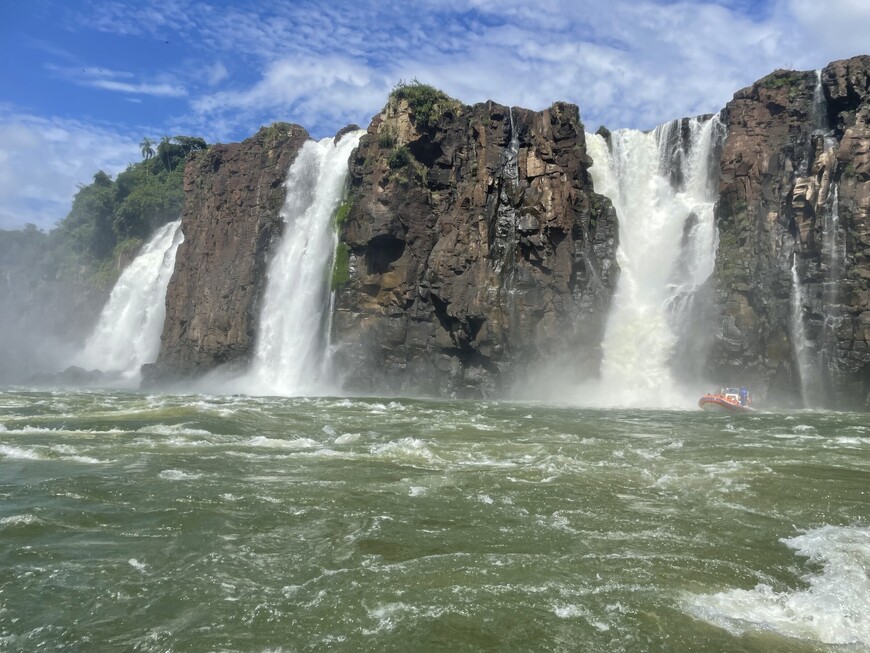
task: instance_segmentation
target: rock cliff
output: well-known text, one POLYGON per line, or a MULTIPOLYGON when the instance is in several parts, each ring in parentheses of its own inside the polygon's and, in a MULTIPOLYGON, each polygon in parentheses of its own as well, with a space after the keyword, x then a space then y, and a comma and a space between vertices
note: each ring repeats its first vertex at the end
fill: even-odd
MULTIPOLYGON (((335 366, 349 391, 424 394, 443 396, 496 396, 533 383, 541 369, 578 382, 598 375, 604 326, 616 282, 617 218, 608 200, 593 191, 583 129, 576 106, 558 103, 540 113, 489 102, 467 107, 429 88, 393 94, 351 157, 347 200, 336 216, 340 239, 332 277, 336 290, 331 327, 335 366)), ((714 272, 691 310, 701 336, 680 336, 681 357, 696 377, 699 360, 709 380, 745 384, 777 401, 847 407, 868 406, 870 375, 870 56, 832 63, 819 73, 777 71, 736 94, 720 115, 728 133, 721 150, 717 223, 720 237, 714 272)), ((167 317, 159 359, 147 372, 148 381, 189 377, 229 362, 244 366, 251 355, 269 251, 284 227, 279 215, 287 170, 307 136, 302 127, 278 124, 239 144, 218 146, 196 156, 185 171, 184 242, 167 296, 167 317)))
POLYGON ((775 399, 839 407, 867 406, 870 383, 870 202, 870 56, 832 63, 819 73, 778 71, 737 93, 722 113, 728 132, 721 158, 720 199, 716 210, 721 239, 712 284, 717 296, 716 332, 710 358, 711 372, 727 382, 750 383, 775 399))
POLYGON ((158 361, 143 370, 146 383, 180 379, 203 373, 221 364, 246 364, 252 351, 260 297, 265 286, 266 264, 272 244, 282 232, 283 224, 279 214, 285 196, 284 181, 290 165, 309 136, 301 126, 277 123, 240 143, 216 146, 194 156, 185 169, 182 227, 185 238, 177 253, 176 266, 166 296, 166 318, 158 361))
POLYGON ((421 104, 395 93, 381 114, 374 119, 350 164, 350 190, 340 234, 342 251, 336 276, 347 280, 337 294, 332 336, 338 346, 337 367, 344 372, 346 387, 355 391, 420 392, 444 396, 489 396, 507 391, 543 366, 558 363, 565 372, 582 378, 597 371, 603 326, 616 277, 617 223, 608 199, 592 192, 584 133, 576 106, 558 103, 541 113, 489 103, 466 107, 441 95, 421 104))

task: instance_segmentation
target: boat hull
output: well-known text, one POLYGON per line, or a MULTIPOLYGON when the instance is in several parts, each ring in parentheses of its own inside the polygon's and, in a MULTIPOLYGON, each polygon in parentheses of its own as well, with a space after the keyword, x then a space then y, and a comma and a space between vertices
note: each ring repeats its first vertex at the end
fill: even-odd
POLYGON ((721 397, 715 396, 706 396, 701 398, 698 402, 699 407, 703 410, 713 412, 739 413, 744 412, 753 412, 752 408, 748 406, 743 406, 731 402, 721 397))

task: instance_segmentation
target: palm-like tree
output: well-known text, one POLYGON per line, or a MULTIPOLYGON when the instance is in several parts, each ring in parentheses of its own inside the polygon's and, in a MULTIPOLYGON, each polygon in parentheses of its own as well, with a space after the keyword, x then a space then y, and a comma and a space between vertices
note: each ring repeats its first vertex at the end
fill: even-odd
POLYGON ((147 160, 154 156, 155 152, 152 146, 153 142, 150 138, 144 137, 140 145, 142 155, 145 160, 147 160))
POLYGON ((171 172, 171 155, 172 146, 170 136, 163 136, 157 147, 157 154, 164 163, 167 170, 171 172))

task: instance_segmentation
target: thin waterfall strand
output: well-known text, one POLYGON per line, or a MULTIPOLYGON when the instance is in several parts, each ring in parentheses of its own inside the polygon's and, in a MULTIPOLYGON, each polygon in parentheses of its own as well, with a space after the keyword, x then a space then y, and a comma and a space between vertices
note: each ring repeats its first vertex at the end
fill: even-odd
POLYGON ((109 299, 102 311, 98 323, 73 363, 82 367, 110 372, 120 372, 123 378, 133 380, 138 379, 141 365, 155 361, 159 351, 161 335, 165 318, 165 295, 174 268, 177 249, 183 238, 180 220, 162 226, 123 272, 113 288, 109 299))
POLYGON ((331 221, 341 202, 348 171, 348 160, 364 131, 344 135, 337 145, 329 138, 304 144, 287 174, 285 202, 281 212, 285 227, 284 235, 275 255, 269 265, 268 278, 259 325, 257 345, 251 370, 245 383, 246 389, 257 394, 298 395, 328 393, 331 389, 324 371, 328 349, 325 328, 330 294, 328 284, 330 266, 338 239, 331 221))
POLYGON ((676 388, 670 367, 683 315, 676 309, 712 274, 717 236, 712 209, 716 200, 714 151, 723 132, 717 117, 705 120, 690 119, 687 143, 681 136, 681 121, 665 124, 648 133, 625 129, 611 134, 611 149, 600 135, 587 133, 587 144, 594 163, 590 170, 596 191, 610 197, 619 219, 619 246, 616 257, 621 271, 605 333, 600 386, 587 394, 597 404, 639 406, 686 406, 692 400, 676 388))
POLYGON ((791 317, 792 325, 792 343, 800 380, 802 405, 807 406, 810 393, 810 381, 812 365, 803 317, 803 310, 804 300, 797 260, 797 255, 795 252, 791 269, 792 285, 792 313, 791 317))

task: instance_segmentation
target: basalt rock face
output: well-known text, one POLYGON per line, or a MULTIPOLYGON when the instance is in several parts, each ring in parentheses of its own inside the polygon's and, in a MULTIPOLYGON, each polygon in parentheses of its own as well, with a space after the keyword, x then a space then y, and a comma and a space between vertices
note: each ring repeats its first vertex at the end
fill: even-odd
POLYGON ((273 244, 281 235, 283 228, 280 212, 285 196, 284 181, 290 165, 309 136, 301 126, 277 123, 240 143, 213 146, 187 163, 184 180, 185 196, 182 219, 183 242, 177 251, 176 266, 166 296, 166 319, 157 363, 143 368, 146 383, 181 379, 201 374, 225 363, 246 364, 252 352, 259 302, 266 283, 266 263, 273 244))
POLYGON ((528 381, 535 371, 558 363, 564 372, 586 377, 597 372, 604 321, 616 278, 617 222, 609 200, 593 192, 582 124, 576 106, 559 103, 540 113, 488 103, 468 107, 452 102, 435 119, 419 120, 407 101, 394 98, 373 122, 350 163, 349 212, 339 235, 347 254, 349 281, 337 292, 332 338, 338 344, 336 361, 348 389, 366 392, 424 393, 445 396, 493 396, 528 381))
POLYGON ((760 394, 768 394, 773 400, 839 407, 867 407, 870 388, 870 132, 870 56, 832 63, 820 73, 778 71, 736 94, 722 113, 728 132, 721 159, 720 198, 717 208, 720 244, 712 283, 718 296, 717 328, 710 358, 711 371, 725 382, 752 384, 760 394))

